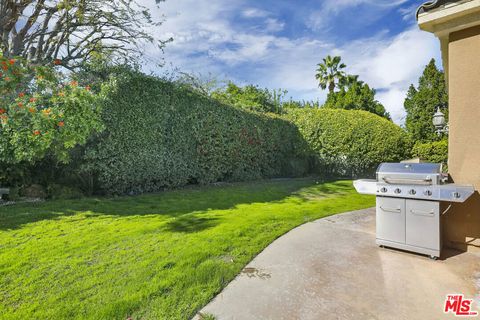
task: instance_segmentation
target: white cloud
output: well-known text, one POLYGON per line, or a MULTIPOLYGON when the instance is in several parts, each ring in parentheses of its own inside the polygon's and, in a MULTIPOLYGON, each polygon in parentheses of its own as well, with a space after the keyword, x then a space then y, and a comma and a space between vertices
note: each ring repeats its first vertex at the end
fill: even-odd
POLYGON ((392 118, 397 124, 403 124, 405 119, 405 111, 403 105, 404 100, 406 96, 406 90, 402 88, 393 87, 385 91, 377 92, 376 98, 384 105, 392 118))
MULTIPOLYGON (((166 16, 166 22, 157 31, 163 37, 174 37, 174 42, 168 45, 165 51, 165 60, 186 72, 207 74, 212 73, 243 84, 248 83, 258 84, 263 87, 287 89, 294 99, 317 99, 324 100, 327 93, 319 90, 314 76, 317 63, 327 54, 341 55, 348 66, 348 72, 355 74, 378 90, 377 98, 383 103, 392 116, 395 122, 402 123, 404 115, 403 101, 410 83, 416 83, 424 67, 432 56, 439 60, 439 47, 436 39, 430 34, 419 31, 416 26, 392 37, 386 32, 381 30, 374 36, 358 40, 339 46, 332 42, 327 42, 308 36, 293 38, 278 36, 276 31, 285 26, 272 15, 259 17, 260 13, 243 9, 241 0, 231 0, 227 6, 223 0, 185 0, 163 2, 161 8, 166 16), (245 15, 245 10, 256 22, 264 24, 255 28, 242 28, 230 22, 239 14, 245 15), (268 29, 268 19, 272 19, 268 29)), ((336 3, 340 6, 354 5, 368 0, 342 0, 336 3)), ((148 54, 153 56, 161 54, 153 48, 149 48, 148 54)))
POLYGON ((411 5, 406 7, 402 7, 398 9, 398 11, 402 17, 403 20, 406 21, 415 21, 416 19, 416 11, 419 6, 419 4, 417 3, 415 3, 411 5))
POLYGON ((312 29, 318 31, 322 30, 326 32, 330 30, 331 23, 340 13, 344 14, 347 9, 355 16, 351 17, 355 19, 360 19, 360 21, 367 22, 367 20, 377 19, 382 13, 385 10, 396 7, 409 0, 328 0, 323 0, 321 7, 317 10, 312 12, 308 18, 307 16, 307 25, 312 29), (362 12, 352 10, 352 8, 364 4, 369 5, 369 9, 362 12))
POLYGON ((243 10, 242 13, 243 16, 249 18, 260 18, 269 16, 270 14, 269 12, 255 8, 250 8, 243 10))
POLYGON ((285 24, 284 22, 272 17, 272 13, 267 11, 255 8, 249 8, 242 11, 241 15, 246 18, 253 19, 263 19, 259 21, 263 21, 264 25, 262 29, 265 32, 277 32, 283 30, 285 24))
POLYGON ((391 114, 395 122, 402 123, 405 115, 403 108, 403 100, 411 83, 416 84, 425 66, 432 57, 440 62, 440 51, 438 42, 433 35, 421 31, 415 26, 391 39, 383 37, 379 39, 361 40, 341 48, 340 53, 350 67, 350 71, 355 74, 359 74, 361 78, 379 91, 378 98, 391 114))
POLYGON ((285 23, 274 18, 267 18, 265 21, 265 31, 268 32, 274 32, 272 33, 278 32, 284 29, 285 23))

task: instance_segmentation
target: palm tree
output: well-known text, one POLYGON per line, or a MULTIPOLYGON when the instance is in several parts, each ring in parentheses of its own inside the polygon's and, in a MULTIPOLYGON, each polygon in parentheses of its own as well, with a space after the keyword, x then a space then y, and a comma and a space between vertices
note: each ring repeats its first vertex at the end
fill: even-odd
POLYGON ((342 69, 346 68, 345 64, 341 62, 341 57, 339 56, 332 57, 329 55, 323 59, 323 63, 319 63, 318 66, 317 72, 315 76, 319 83, 319 87, 325 89, 328 87, 329 92, 332 93, 337 85, 337 83, 343 83, 346 76, 346 74, 342 69))
POLYGON ((340 79, 337 85, 340 89, 347 89, 354 85, 355 83, 361 86, 365 83, 363 81, 359 80, 359 76, 357 75, 346 75, 341 79, 340 79))

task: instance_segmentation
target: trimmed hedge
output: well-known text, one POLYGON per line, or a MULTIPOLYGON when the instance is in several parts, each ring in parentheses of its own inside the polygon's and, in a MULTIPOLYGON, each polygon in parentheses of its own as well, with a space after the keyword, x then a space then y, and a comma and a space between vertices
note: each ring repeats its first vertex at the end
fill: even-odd
POLYGON ((282 176, 297 176, 305 174, 306 162, 305 145, 296 127, 284 119, 271 115, 262 115, 227 106, 184 87, 133 71, 118 74, 102 89, 103 105, 103 119, 107 130, 86 148, 83 170, 96 177, 98 188, 104 192, 117 194, 155 191, 167 187, 172 187, 195 183, 205 184, 218 181, 243 180, 282 176))
POLYGON ((286 117, 296 125, 311 149, 312 161, 311 168, 318 173, 326 176, 347 177, 363 177, 372 175, 380 162, 399 161, 407 157, 411 147, 409 139, 403 129, 386 119, 365 111, 333 109, 291 109, 286 117))
POLYGON ((442 163, 444 171, 448 170, 447 169, 448 155, 448 139, 443 139, 443 140, 431 142, 424 143, 418 142, 413 146, 412 152, 413 156, 418 157, 423 160, 430 162, 437 163, 442 163))

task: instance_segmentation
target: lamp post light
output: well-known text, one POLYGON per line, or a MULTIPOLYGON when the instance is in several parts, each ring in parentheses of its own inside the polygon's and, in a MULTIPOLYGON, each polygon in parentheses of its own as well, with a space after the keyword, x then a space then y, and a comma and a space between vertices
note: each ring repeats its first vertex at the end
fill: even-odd
POLYGON ((435 126, 436 132, 440 137, 442 133, 447 134, 449 133, 449 125, 446 121, 444 113, 441 112, 440 107, 439 105, 436 112, 433 116, 433 125, 435 126))

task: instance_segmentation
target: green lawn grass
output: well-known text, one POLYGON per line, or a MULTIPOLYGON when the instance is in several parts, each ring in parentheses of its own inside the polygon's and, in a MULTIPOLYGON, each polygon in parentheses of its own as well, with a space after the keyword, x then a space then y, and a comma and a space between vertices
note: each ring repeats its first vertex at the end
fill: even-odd
POLYGON ((38 204, 22 204, 0 208, 0 319, 126 319, 129 315, 134 319, 186 319, 192 316, 234 278, 251 259, 275 239, 300 224, 332 214, 374 206, 374 197, 360 195, 355 192, 350 181, 317 184, 313 179, 295 179, 245 183, 212 187, 177 190, 156 194, 108 199, 86 199, 71 201, 55 201, 38 204))

